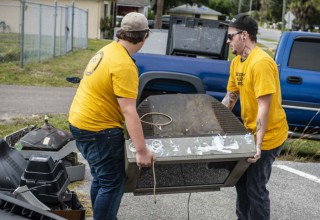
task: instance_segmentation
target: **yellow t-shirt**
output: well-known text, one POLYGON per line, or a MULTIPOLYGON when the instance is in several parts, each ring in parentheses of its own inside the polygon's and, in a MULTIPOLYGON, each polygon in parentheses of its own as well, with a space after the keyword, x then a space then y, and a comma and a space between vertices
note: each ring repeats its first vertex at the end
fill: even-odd
POLYGON ((104 47, 99 51, 95 55, 89 62, 84 72, 83 77, 77 90, 69 112, 69 122, 74 126, 80 129, 91 131, 99 131, 110 128, 121 128, 124 121, 124 117, 117 101, 117 97, 129 98, 136 99, 138 91, 138 70, 134 62, 131 57, 123 46, 116 42, 112 42, 104 47))
POLYGON ((258 105, 257 98, 264 95, 272 94, 271 102, 268 120, 267 128, 262 145, 262 150, 266 150, 273 149, 279 146, 287 139, 288 133, 288 127, 285 113, 281 104, 282 100, 278 70, 275 62, 269 55, 258 47, 255 47, 244 62, 241 62, 241 56, 234 57, 230 67, 230 75, 227 90, 230 91, 239 91, 240 95, 241 113, 241 117, 247 130, 255 134, 256 136, 256 123, 258 111, 258 105))

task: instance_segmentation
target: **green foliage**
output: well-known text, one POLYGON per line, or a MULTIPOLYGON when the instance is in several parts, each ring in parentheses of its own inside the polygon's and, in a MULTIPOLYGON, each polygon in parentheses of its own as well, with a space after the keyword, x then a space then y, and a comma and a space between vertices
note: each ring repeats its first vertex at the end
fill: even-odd
POLYGON ((18 61, 20 57, 20 54, 19 49, 12 49, 10 50, 4 51, 0 53, 0 63, 15 61, 18 61))
POLYGON ((237 14, 238 11, 237 10, 236 2, 234 1, 216 0, 211 0, 209 6, 212 9, 222 13, 223 14, 227 16, 232 17, 237 14))
MULTIPOLYGON (((210 4, 211 0, 200 0, 196 1, 192 0, 169 0, 171 1, 162 0, 163 2, 163 10, 162 14, 166 14, 166 10, 167 11, 172 8, 185 4, 190 4, 191 6, 194 2, 195 3, 199 5, 203 5, 208 6, 210 4)), ((156 12, 157 6, 157 0, 156 3, 152 9, 152 10, 156 12)))
POLYGON ((106 39, 111 39, 113 38, 114 26, 113 18, 111 16, 109 17, 101 18, 100 21, 100 29, 103 34, 103 38, 106 39))
POLYGON ((282 158, 286 160, 303 161, 319 161, 320 159, 320 141, 301 139, 303 138, 295 139, 290 138, 285 142, 282 153, 282 158))
POLYGON ((147 19, 152 20, 156 19, 155 18, 155 14, 154 11, 150 8, 149 7, 148 12, 147 19))
POLYGON ((282 8, 283 0, 271 0, 269 4, 269 8, 270 12, 268 15, 269 16, 268 19, 269 21, 276 22, 282 21, 282 8))
POLYGON ((0 63, 15 61, 18 61, 20 57, 19 40, 19 34, 5 33, 0 33, 0 63))
POLYGON ((290 9, 296 17, 294 21, 295 23, 299 24, 302 30, 306 30, 306 26, 309 24, 314 24, 318 18, 320 14, 319 10, 316 8, 320 8, 314 4, 318 1, 306 0, 291 0, 290 9))
POLYGON ((320 0, 312 0, 313 4, 316 8, 319 12, 320 10, 320 0))

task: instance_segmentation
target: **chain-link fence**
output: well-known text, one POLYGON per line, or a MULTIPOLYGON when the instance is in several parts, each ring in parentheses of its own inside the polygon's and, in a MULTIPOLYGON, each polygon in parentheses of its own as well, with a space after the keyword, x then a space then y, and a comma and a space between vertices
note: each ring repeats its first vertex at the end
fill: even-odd
MULTIPOLYGON (((0 1, 0 63, 14 61, 19 61, 20 54, 19 41, 19 13, 20 9, 19 5, 15 4, 16 5, 3 5, 0 1), (12 15, 17 15, 15 16, 12 15)), ((14 3, 18 3, 20 2, 16 2, 14 3)))
POLYGON ((0 4, 0 62, 4 62, 14 60, 20 60, 20 66, 23 67, 26 62, 42 61, 65 54, 76 48, 87 49, 88 29, 88 11, 74 7, 74 3, 70 6, 64 7, 58 6, 56 1, 53 6, 29 2, 22 0, 20 1, 12 1, 10 5, 0 4), (2 29, 1 22, 4 24, 2 29))

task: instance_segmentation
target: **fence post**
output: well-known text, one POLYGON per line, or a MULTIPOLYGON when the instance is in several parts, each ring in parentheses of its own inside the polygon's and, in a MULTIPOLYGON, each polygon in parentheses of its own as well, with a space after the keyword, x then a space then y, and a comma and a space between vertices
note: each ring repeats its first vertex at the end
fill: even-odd
POLYGON ((69 9, 67 6, 65 9, 65 43, 64 47, 65 49, 64 53, 67 53, 68 51, 68 40, 69 26, 68 28, 69 22, 68 23, 69 17, 69 12, 68 14, 69 9))
POLYGON ((21 0, 21 12, 20 29, 20 68, 23 68, 24 66, 24 26, 25 10, 24 12, 25 6, 25 0, 21 0))
POLYGON ((89 9, 87 9, 86 14, 86 39, 85 37, 86 43, 86 50, 88 47, 88 21, 89 9))
POLYGON ((41 35, 42 31, 41 33, 42 19, 42 9, 41 11, 42 6, 43 5, 39 4, 39 29, 38 36, 39 34, 38 49, 38 61, 40 64, 41 56, 41 46, 42 40, 41 35))
POLYGON ((63 28, 62 23, 63 18, 62 20, 63 16, 63 7, 59 7, 60 9, 60 24, 59 39, 59 56, 61 56, 61 47, 62 35, 63 31, 62 33, 62 26, 63 28))
POLYGON ((71 23, 71 51, 73 51, 73 39, 74 35, 73 37, 74 33, 74 1, 72 1, 72 8, 71 23))
POLYGON ((53 41, 52 56, 54 59, 55 55, 55 51, 56 35, 56 28, 57 12, 57 0, 55 0, 54 13, 53 17, 54 16, 53 22, 54 20, 53 29, 53 41))

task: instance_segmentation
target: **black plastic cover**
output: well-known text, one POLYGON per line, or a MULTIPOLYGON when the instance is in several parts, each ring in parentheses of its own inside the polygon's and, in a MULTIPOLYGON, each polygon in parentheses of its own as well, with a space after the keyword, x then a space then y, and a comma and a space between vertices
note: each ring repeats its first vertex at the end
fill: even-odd
POLYGON ((23 150, 42 150, 57 151, 60 149, 70 141, 74 139, 73 138, 72 136, 69 132, 59 129, 58 129, 49 124, 46 120, 45 123, 41 128, 37 128, 31 131, 24 136, 19 140, 19 143, 23 146, 23 150))
POLYGON ((6 141, 0 138, 0 188, 10 189, 16 189, 19 185, 21 176, 23 173, 25 169, 27 164, 25 160, 21 154, 17 151, 13 149, 11 149, 6 141))
POLYGON ((29 160, 27 167, 24 173, 21 178, 21 186, 27 185, 28 187, 41 202, 46 203, 56 203, 64 201, 68 194, 67 189, 68 184, 70 183, 70 179, 68 175, 65 167, 61 159, 54 163, 50 156, 42 155, 32 155, 29 160))

